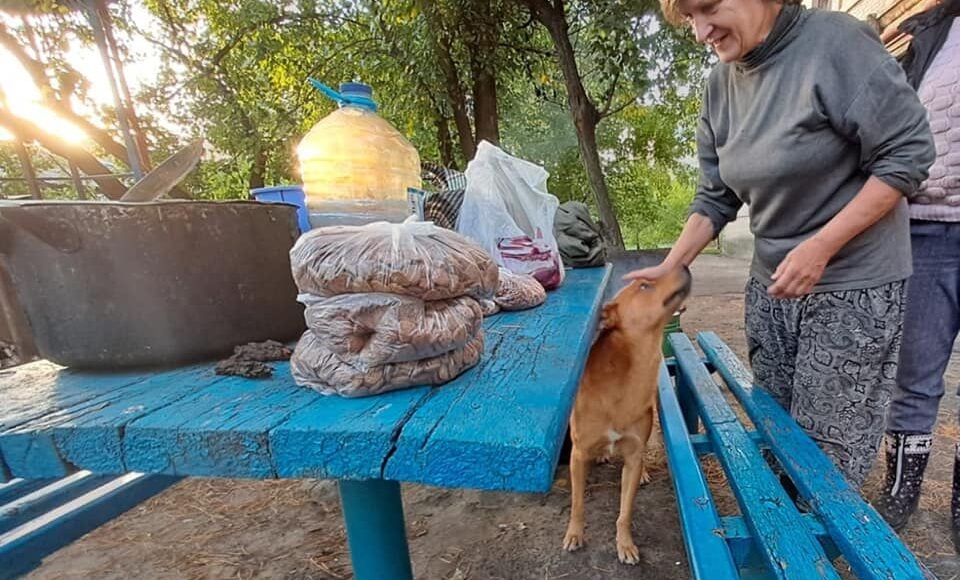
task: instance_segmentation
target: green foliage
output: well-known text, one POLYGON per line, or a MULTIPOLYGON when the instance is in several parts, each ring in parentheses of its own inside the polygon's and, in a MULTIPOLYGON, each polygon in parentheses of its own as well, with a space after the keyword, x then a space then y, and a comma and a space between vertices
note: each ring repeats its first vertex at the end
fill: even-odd
MULTIPOLYGON (((311 76, 333 86, 351 79, 372 84, 381 115, 409 137, 425 160, 440 161, 442 132, 458 142, 447 92, 449 79, 437 62, 436 41, 447 46, 469 105, 476 63, 468 48, 477 39, 479 18, 497 21, 496 47, 481 65, 495 69, 501 145, 513 154, 542 164, 550 172, 549 189, 562 200, 593 201, 569 112, 565 87, 549 34, 531 19, 522 1, 507 0, 145 0, 136 11, 132 0, 111 1, 122 52, 134 61, 133 45, 147 41, 162 57, 154 82, 135 95, 141 122, 146 126, 155 163, 202 134, 208 142, 208 156, 183 186, 199 199, 247 198, 250 186, 299 182, 294 151, 301 137, 336 106, 305 82, 311 76)), ((652 0, 567 0, 567 20, 583 84, 604 119, 597 128, 600 157, 627 244, 645 247, 667 244, 679 233, 695 183, 693 138, 703 73, 708 63, 705 51, 692 43, 688 33, 664 25, 652 0)), ((31 15, 37 42, 54 68, 68 75, 74 72, 66 63, 67 45, 57 27, 70 21, 72 38, 89 43, 78 14, 31 15)), ((0 175, 19 175, 19 164, 10 147, 0 145, 0 175)), ((95 109, 99 122, 112 124, 116 114, 110 106, 95 109)), ((62 79, 76 84, 75 98, 87 102, 86 79, 62 79)), ((466 163, 455 146, 454 162, 462 168, 466 163)), ((23 188, 4 185, 4 194, 12 195, 23 188)), ((47 7, 55 12, 60 3, 46 1, 47 7)))

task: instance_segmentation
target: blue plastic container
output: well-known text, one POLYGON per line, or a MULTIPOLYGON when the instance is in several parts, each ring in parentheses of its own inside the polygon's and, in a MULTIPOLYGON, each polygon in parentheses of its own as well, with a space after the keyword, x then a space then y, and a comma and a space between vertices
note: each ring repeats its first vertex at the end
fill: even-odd
POLYGON ((301 234, 311 229, 308 212, 306 207, 304 191, 302 185, 284 185, 252 189, 250 192, 257 201, 268 203, 287 203, 297 206, 298 223, 301 234))

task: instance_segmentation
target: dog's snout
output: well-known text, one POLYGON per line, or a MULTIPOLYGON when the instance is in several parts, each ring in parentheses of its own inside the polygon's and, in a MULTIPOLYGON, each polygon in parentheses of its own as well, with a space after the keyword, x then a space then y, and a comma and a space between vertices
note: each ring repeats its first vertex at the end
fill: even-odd
POLYGON ((685 264, 680 270, 680 284, 666 299, 663 303, 663 307, 674 308, 679 308, 683 300, 689 296, 692 286, 692 276, 688 268, 685 264))

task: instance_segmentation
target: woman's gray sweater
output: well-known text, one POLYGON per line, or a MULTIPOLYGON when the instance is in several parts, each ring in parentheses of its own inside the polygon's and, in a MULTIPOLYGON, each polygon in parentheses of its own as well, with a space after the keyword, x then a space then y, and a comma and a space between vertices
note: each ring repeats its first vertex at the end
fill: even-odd
MULTIPOLYGON (((755 250, 751 274, 765 284, 787 253, 822 227, 855 197, 871 174, 909 197, 925 179, 936 154, 925 111, 900 67, 868 26, 845 14, 806 9, 793 5, 784 6, 768 38, 741 61, 717 65, 708 77, 697 136, 701 176, 690 211, 708 216, 717 234, 748 203, 755 250)), ((868 288, 908 277, 912 273, 907 204, 903 199, 890 213, 849 242, 830 262, 814 292, 868 288)))

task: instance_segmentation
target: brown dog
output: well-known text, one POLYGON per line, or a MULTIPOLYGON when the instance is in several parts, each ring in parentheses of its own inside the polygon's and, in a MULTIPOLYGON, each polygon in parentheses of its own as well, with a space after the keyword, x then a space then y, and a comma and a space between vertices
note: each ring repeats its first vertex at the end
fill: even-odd
POLYGON ((574 551, 583 545, 584 517, 584 492, 588 467, 595 458, 619 456, 624 459, 621 486, 621 497, 616 538, 618 557, 622 563, 635 564, 639 563, 639 551, 632 538, 631 527, 633 504, 638 484, 649 481, 644 462, 646 447, 652 430, 657 394, 657 381, 662 352, 662 334, 673 313, 680 309, 690 290, 691 277, 687 267, 674 270, 658 280, 637 280, 623 288, 603 309, 600 322, 600 332, 591 350, 580 385, 570 424, 572 447, 570 463, 572 494, 571 516, 563 544, 565 550, 574 551))

